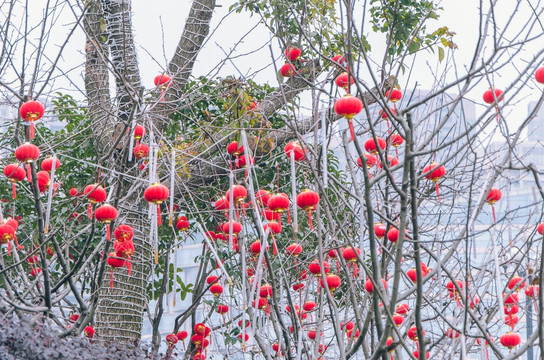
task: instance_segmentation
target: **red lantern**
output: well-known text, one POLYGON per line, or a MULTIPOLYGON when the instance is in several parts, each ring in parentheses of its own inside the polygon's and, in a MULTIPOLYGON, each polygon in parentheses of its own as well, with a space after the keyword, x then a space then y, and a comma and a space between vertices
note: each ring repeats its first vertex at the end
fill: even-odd
POLYGON ((259 290, 259 296, 262 298, 268 298, 272 297, 272 293, 273 289, 271 285, 269 284, 265 284, 261 286, 259 290))
POLYGON ((336 55, 332 58, 332 61, 338 65, 343 66, 341 67, 345 67, 347 66, 347 62, 345 56, 340 54, 336 55))
POLYGON ((110 288, 113 289, 113 269, 116 268, 120 268, 124 266, 125 264, 125 259, 118 257, 117 256, 115 252, 108 253, 108 257, 106 261, 107 263, 110 267, 110 288))
POLYGON ((400 135, 397 133, 392 133, 389 139, 392 146, 397 147, 401 146, 404 142, 404 138, 400 135))
MULTIPOLYGON (((369 153, 364 153, 363 156, 364 158, 365 156, 367 168, 371 168, 378 163, 378 162, 377 158, 373 155, 369 153)), ((361 158, 359 158, 361 157, 357 158, 357 165, 362 168, 363 166, 363 164, 361 158)))
POLYGON ((387 233, 387 237, 389 241, 395 243, 398 241, 399 235, 399 231, 397 228, 393 227, 391 227, 389 231, 387 233))
POLYGON ((273 211, 277 213, 280 213, 289 209, 290 202, 288 197, 286 194, 282 193, 278 193, 271 196, 268 201, 268 208, 273 211))
POLYGON ((121 258, 125 259, 125 261, 124 265, 126 265, 128 272, 129 277, 131 274, 131 256, 134 254, 135 248, 133 243, 132 240, 121 241, 115 241, 114 244, 114 249, 117 256, 121 258))
POLYGON ((100 203, 106 200, 107 196, 107 191, 98 184, 92 184, 88 185, 84 188, 84 195, 89 199, 88 210, 88 217, 92 219, 92 204, 100 203))
POLYGON ((490 88, 483 93, 483 99, 485 103, 489 104, 493 104, 496 102, 498 103, 504 99, 503 95, 502 97, 503 92, 502 90, 494 88, 490 88))
POLYGON ((538 296, 539 290, 539 286, 537 285, 530 285, 525 289, 525 293, 527 297, 534 299, 536 299, 538 296))
POLYGON ((228 305, 219 304, 218 303, 216 312, 222 315, 226 314, 229 310, 229 309, 228 305))
POLYGON ((228 200, 224 195, 217 200, 215 201, 214 206, 216 210, 221 211, 225 211, 229 209, 229 202, 228 200))
POLYGON ((16 197, 16 183, 23 180, 26 176, 26 173, 24 169, 17 164, 8 164, 4 169, 4 174, 8 179, 8 180, 12 185, 12 198, 15 199, 16 197))
POLYGON ((128 241, 132 240, 134 232, 131 226, 123 224, 124 225, 119 225, 114 231, 114 237, 117 241, 121 242, 128 241))
POLYGON ((215 283, 209 289, 212 294, 217 297, 222 294, 223 290, 222 286, 220 284, 216 283, 215 283))
MULTIPOLYGON (((249 155, 246 154, 239 157, 236 162, 236 168, 245 168, 249 164, 253 165, 255 162, 254 158, 250 155, 249 155)), ((247 177, 247 169, 246 172, 245 176, 247 177)))
POLYGON ((349 94, 337 100, 334 105, 334 109, 336 113, 340 116, 345 117, 348 121, 349 128, 352 142, 354 140, 355 136, 352 120, 353 117, 361 112, 363 108, 363 104, 360 99, 349 94))
POLYGON ((506 298, 504 300, 504 304, 507 306, 511 306, 519 304, 519 300, 518 295, 517 293, 513 293, 507 296, 506 295, 505 293, 506 298))
POLYGON ((30 139, 34 139, 34 122, 38 120, 43 117, 44 111, 44 106, 38 101, 34 100, 30 100, 24 103, 23 103, 21 107, 19 112, 22 118, 27 122, 29 122, 30 128, 30 139))
POLYGON ((518 292, 525 287, 525 282, 522 277, 516 275, 512 277, 508 283, 508 289, 518 292))
POLYGON ((160 226, 162 225, 162 221, 160 209, 160 204, 168 198, 169 194, 169 188, 159 183, 152 183, 144 192, 144 197, 148 202, 157 205, 157 225, 160 226))
POLYGON ((95 333, 95 332, 94 328, 90 326, 86 326, 84 329, 84 336, 88 338, 93 338, 95 333))
POLYGON ((348 94, 350 86, 354 83, 354 79, 351 75, 350 77, 347 72, 342 72, 335 80, 335 82, 338 87, 343 88, 348 94))
POLYGON ((187 331, 181 331, 177 333, 176 336, 177 337, 179 341, 184 341, 188 336, 188 335, 187 331))
POLYGON ((400 100, 402 97, 402 93, 399 89, 393 88, 395 89, 389 90, 385 93, 386 98, 390 101, 396 105, 396 102, 400 100))
MULTIPOLYGON (((303 310, 309 312, 313 311, 316 308, 317 304, 315 302, 311 301, 306 301, 303 305, 303 310)), ((332 273, 331 276, 333 275, 332 273)))
POLYGON ((287 143, 284 148, 284 151, 288 158, 290 158, 291 154, 292 153, 293 153, 295 162, 296 161, 301 161, 306 159, 306 155, 307 151, 304 150, 299 142, 295 141, 292 141, 287 143))
POLYGON ((544 67, 539 67, 535 72, 535 80, 539 83, 544 84, 544 67))
MULTIPOLYGON (((341 286, 341 279, 338 275, 334 274, 327 274, 325 278, 328 287, 331 292, 334 292, 337 288, 341 286)), ((322 279, 320 281, 322 287, 324 288, 324 285, 322 279)))
POLYGON ((40 171, 36 174, 37 178, 38 188, 41 193, 43 193, 49 188, 50 184, 50 176, 48 172, 41 170, 43 171, 40 171))
POLYGON ((40 154, 40 152, 39 148, 35 145, 29 143, 25 143, 16 148, 15 152, 15 156, 17 160, 26 164, 32 163, 33 162, 37 160, 40 154))
POLYGON ((162 90, 166 90, 169 86, 171 81, 171 77, 169 75, 165 74, 159 74, 154 78, 154 82, 155 86, 159 86, 162 90))
MULTIPOLYGON (((247 197, 247 192, 246 188, 242 185, 234 185, 232 189, 233 193, 233 199, 235 204, 240 204, 244 202, 247 197)), ((226 193, 225 197, 229 202, 230 200, 230 188, 226 193)))
POLYGON ((276 235, 282 232, 282 227, 280 223, 275 221, 271 221, 266 224, 263 227, 264 230, 270 229, 270 231, 271 233, 276 235))
POLYGON ((301 254, 303 250, 302 246, 300 244, 294 243, 286 247, 286 249, 287 255, 291 255, 295 257, 295 258, 301 254))
POLYGON ((495 210, 494 209, 494 204, 501 199, 502 195, 501 190, 495 187, 492 187, 489 192, 486 198, 486 202, 492 206, 492 211, 494 222, 496 222, 495 210))
POLYGON ((261 189, 257 191, 256 195, 256 199, 259 204, 263 207, 267 207, 268 201, 270 197, 270 193, 267 191, 263 189, 261 189))
POLYGON ((416 283, 417 279, 417 275, 416 270, 414 267, 406 272, 406 274, 412 282, 416 283))
POLYGON ((386 148, 386 142, 383 138, 379 137, 376 137, 376 142, 374 139, 375 138, 371 138, 366 141, 364 145, 366 151, 373 154, 378 154, 379 151, 378 148, 382 151, 386 148), (377 146, 376 143, 377 140, 377 146))
POLYGON ((285 50, 285 55, 288 60, 292 62, 298 60, 301 54, 301 50, 298 48, 291 46, 285 50))
MULTIPOLYGON (((419 359, 419 350, 416 350, 413 352, 413 356, 417 359, 419 359)), ((427 352, 426 355, 426 359, 429 359, 430 356, 430 352, 427 352)))
POLYGON ((218 281, 218 277, 216 276, 210 275, 212 276, 208 276, 206 280, 207 284, 209 284, 209 285, 217 282, 218 281))
POLYGON ((296 200, 297 206, 304 210, 308 212, 309 223, 310 229, 313 229, 312 219, 311 212, 315 210, 319 202, 319 193, 315 192, 308 189, 304 189, 298 196, 297 194, 296 200))
POLYGON ((170 348, 174 347, 178 340, 177 336, 174 334, 168 334, 165 339, 168 344, 170 348))
POLYGON ((229 234, 230 223, 231 223, 232 223, 232 233, 236 235, 240 233, 242 230, 242 226, 239 222, 233 221, 229 221, 231 222, 229 223, 224 223, 222 226, 222 230, 225 234, 229 234))
MULTIPOLYGON (((321 268, 319 260, 313 260, 309 265, 309 271, 313 274, 317 276, 321 276, 321 268)), ((330 267, 327 261, 323 261, 322 265, 323 269, 323 271, 326 275, 330 270, 330 267)))
POLYGON ((16 231, 11 225, 7 224, 0 224, 0 244, 9 244, 15 237, 15 231, 16 231))
POLYGON ((396 313, 403 315, 407 314, 409 310, 409 305, 405 303, 401 303, 403 304, 399 304, 396 309, 396 313))
MULTIPOLYGON (((369 279, 367 279, 364 284, 364 287, 367 292, 372 293, 373 293, 373 285, 371 280, 369 279)), ((387 289, 387 284, 385 280, 383 279, 382 278, 382 282, 384 289, 387 289)))
POLYGON ((136 140, 137 144, 139 140, 144 136, 145 136, 146 130, 142 125, 136 125, 134 129, 134 131, 133 138, 136 140))
POLYGON ((392 317, 393 321, 396 325, 398 327, 403 324, 405 317, 399 314, 394 314, 392 317))
MULTIPOLYGON (((195 323, 194 329, 193 329, 196 334, 202 336, 202 337, 206 335, 206 329, 207 327, 202 323, 197 323, 196 325, 195 323)), ((193 342, 192 339, 191 342, 193 342)))
POLYGON ((436 187, 436 191, 439 202, 440 201, 438 181, 445 175, 446 171, 444 166, 440 165, 436 162, 431 162, 431 164, 426 166, 423 170, 423 174, 424 173, 426 178, 434 182, 436 187))
POLYGON ((374 232, 377 238, 382 239, 386 234, 386 225, 381 223, 375 223, 374 226, 374 232))
POLYGON ((250 252, 254 254, 255 256, 261 252, 261 245, 260 241, 256 240, 258 241, 253 242, 250 246, 250 252))
POLYGON ((513 329, 519 321, 519 320, 518 316, 512 315, 506 315, 504 319, 506 325, 510 326, 513 329))
POLYGON ((176 229, 184 232, 188 230, 190 225, 185 216, 179 216, 176 222, 176 229))
POLYGON ((95 210, 95 215, 94 213, 96 220, 97 220, 105 224, 106 224, 107 240, 109 241, 111 240, 110 233, 110 223, 117 218, 117 209, 114 207, 108 204, 104 204, 99 207, 95 210))
MULTIPOLYGON (((383 109, 382 108, 379 112, 380 117, 383 119, 388 119, 389 117, 388 113, 383 109)), ((395 109, 394 108, 390 108, 389 111, 391 114, 395 115, 397 114, 395 109)))
MULTIPOLYGON (((49 172, 53 171, 52 170, 53 164, 53 157, 48 157, 42 161, 41 166, 42 170, 49 172)), ((57 158, 55 158, 55 169, 58 169, 60 166, 60 160, 57 158)))
POLYGON ((500 337, 500 344, 511 349, 519 345, 521 341, 521 337, 516 333, 512 332, 509 332, 500 337))
MULTIPOLYGON (((409 328, 407 332, 407 334, 408 338, 414 341, 418 341, 417 329, 414 325, 413 327, 409 328)), ((426 333, 425 330, 422 330, 423 335, 424 337, 426 333)))
POLYGON ((294 65, 293 64, 285 63, 280 69, 280 74, 284 77, 290 77, 296 74, 296 69, 294 65))
POLYGON ((237 141, 233 141, 227 145, 227 151, 230 155, 238 157, 238 156, 242 154, 244 149, 242 145, 238 146, 238 142, 237 141))
POLYGON ((148 146, 145 144, 137 144, 134 148, 133 152, 136 159, 140 159, 139 160, 147 158, 149 151, 149 146, 148 146))

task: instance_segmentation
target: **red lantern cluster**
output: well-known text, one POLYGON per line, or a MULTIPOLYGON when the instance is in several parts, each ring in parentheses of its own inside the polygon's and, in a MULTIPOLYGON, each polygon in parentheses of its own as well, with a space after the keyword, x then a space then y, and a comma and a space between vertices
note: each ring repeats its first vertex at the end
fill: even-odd
POLYGON ((280 68, 280 72, 283 77, 290 77, 296 74, 297 71, 294 63, 292 62, 298 62, 300 58, 301 53, 301 49, 291 46, 285 50, 285 55, 287 59, 289 62, 285 64, 280 68))

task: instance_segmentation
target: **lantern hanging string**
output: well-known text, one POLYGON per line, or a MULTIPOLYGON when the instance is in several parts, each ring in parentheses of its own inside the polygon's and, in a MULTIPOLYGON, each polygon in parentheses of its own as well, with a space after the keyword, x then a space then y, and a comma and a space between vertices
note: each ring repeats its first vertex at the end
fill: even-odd
POLYGON ((48 233, 49 227, 51 208, 54 186, 55 177, 56 165, 57 158, 55 154, 53 154, 53 158, 51 172, 50 183, 48 191, 48 199, 46 207, 45 221, 44 232, 46 234, 48 233))
POLYGON ((293 213, 292 222, 293 232, 297 234, 298 228, 298 222, 296 198, 297 194, 296 193, 296 175, 295 160, 294 149, 290 149, 292 150, 289 153, 290 158, 291 174, 291 184, 292 196, 293 202, 292 200, 293 213))
POLYGON ((173 217, 174 209, 173 211, 174 197, 174 193, 175 171, 175 156, 176 158, 175 150, 176 149, 172 148, 171 157, 171 163, 170 184, 170 189, 169 210, 169 226, 173 226, 173 217))

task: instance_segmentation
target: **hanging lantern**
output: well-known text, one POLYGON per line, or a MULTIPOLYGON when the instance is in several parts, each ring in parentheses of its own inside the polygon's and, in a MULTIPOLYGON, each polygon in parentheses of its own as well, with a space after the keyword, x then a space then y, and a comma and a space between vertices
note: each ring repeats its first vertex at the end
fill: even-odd
POLYGON ((296 69, 294 65, 292 64, 287 63, 283 65, 282 65, 280 69, 280 73, 283 77, 287 78, 292 76, 296 74, 296 69))
POLYGON ((30 139, 34 139, 34 123, 42 117, 44 113, 44 107, 39 101, 33 100, 29 100, 21 105, 21 107, 19 111, 20 115, 24 120, 24 121, 29 123, 30 127, 30 139))
POLYGON ((541 84, 544 84, 544 65, 543 67, 539 67, 535 72, 534 76, 536 81, 541 84))
POLYGON ((403 304, 399 304, 396 309, 396 313, 403 315, 407 314, 409 310, 409 305, 406 303, 401 303, 403 304))
POLYGON ((352 122, 352 118, 361 112, 363 108, 363 104, 360 99, 349 94, 348 94, 343 97, 337 100, 334 105, 334 109, 336 113, 340 116, 344 117, 348 120, 349 130, 350 128, 351 141, 354 141, 355 137, 354 129, 352 122))
POLYGON ((501 199, 502 194, 500 190, 501 189, 495 188, 497 187, 492 187, 489 192, 486 198, 486 202, 491 205, 492 209, 493 219, 495 223, 496 221, 496 217, 495 213, 494 204, 501 199))
POLYGON ((160 101, 163 102, 164 100, 164 91, 168 89, 170 87, 171 83, 171 77, 168 75, 163 73, 158 75, 154 78, 154 84, 161 89, 161 94, 160 101))
POLYGON ((146 133, 146 130, 144 126, 140 125, 136 125, 134 129, 133 137, 136 141, 137 145, 139 141, 146 133))
MULTIPOLYGON (((246 168, 248 164, 252 165, 256 163, 255 162, 254 158, 250 155, 245 154, 245 155, 240 156, 236 161, 236 168, 246 168)), ((246 169, 246 175, 245 175, 247 178, 247 171, 246 169)))
MULTIPOLYGON (((326 274, 325 280, 330 291, 333 292, 339 287, 341 286, 341 279, 338 275, 334 274, 326 274)), ((320 279, 320 283, 322 288, 324 288, 325 287, 322 279, 320 279)))
POLYGON ((84 189, 84 194, 89 200, 89 202, 87 210, 89 219, 92 218, 92 204, 100 203, 105 201, 107 197, 107 193, 105 189, 100 185, 95 183, 96 184, 87 185, 84 189))
POLYGON ((8 180, 12 185, 12 199, 16 199, 16 183, 23 180, 26 176, 26 172, 25 172, 24 168, 20 167, 19 164, 9 164, 7 165, 6 165, 3 172, 4 174, 8 179, 8 180))
POLYGON ((432 162, 431 164, 426 166, 423 170, 423 174, 424 173, 426 178, 434 182, 435 184, 436 192, 438 200, 440 202, 439 187, 438 181, 446 174, 445 166, 440 165, 436 162, 432 162))
POLYGON ((120 241, 118 242, 131 241, 132 240, 134 232, 131 226, 124 224, 122 224, 117 227, 114 231, 114 236, 115 240, 120 241))
POLYGON ((294 256, 295 258, 299 256, 302 253, 303 249, 301 245, 296 243, 290 244, 292 245, 287 246, 286 251, 287 255, 294 256))
POLYGON ((390 136, 389 140, 392 146, 396 147, 396 148, 400 146, 404 143, 404 138, 400 135, 398 133, 394 133, 390 136))
POLYGON ((313 229, 312 217, 311 213, 315 210, 319 202, 319 193, 315 192, 308 189, 304 189, 296 198, 296 202, 298 207, 299 207, 303 210, 308 212, 309 223, 310 229, 314 230, 313 229))
POLYGON ((342 250, 342 256, 347 263, 348 261, 348 266, 349 268, 349 263, 351 263, 353 268, 353 278, 357 278, 358 274, 357 259, 358 254, 360 257, 361 250, 358 248, 354 248, 350 246, 343 249, 342 250))
POLYGON ((405 319, 404 316, 403 316, 399 314, 394 314, 392 317, 392 319, 396 326, 399 327, 403 323, 405 319))
POLYGON ((536 299, 538 297, 539 291, 539 286, 537 285, 531 285, 527 287, 524 292, 525 292, 526 296, 532 299, 536 299))
POLYGON ((330 271, 330 267, 328 262, 323 260, 322 267, 319 261, 320 260, 315 260, 310 263, 308 267, 310 272, 314 275, 318 277, 322 276, 321 275, 321 268, 323 268, 323 272, 326 274, 330 271))
POLYGON ((511 327, 513 330, 515 326, 516 326, 519 321, 519 320, 518 316, 514 315, 506 315, 504 319, 506 325, 511 327))
POLYGON ((232 156, 238 157, 239 155, 243 154, 243 151, 244 149, 242 145, 238 146, 238 142, 237 141, 233 141, 227 145, 227 152, 232 156))
MULTIPOLYGON (((419 359, 419 350, 415 350, 413 353, 413 356, 417 359, 419 359)), ((429 359, 430 355, 430 352, 427 351, 426 354, 426 359, 429 359)))
POLYGON ((15 156, 17 160, 27 165, 27 177, 28 181, 32 181, 30 164, 38 159, 40 152, 39 148, 35 145, 31 144, 27 142, 21 145, 15 149, 15 156))
POLYGON ((297 60, 299 59, 301 54, 301 50, 300 49, 296 47, 290 46, 285 51, 285 55, 288 60, 292 62, 297 60))
POLYGON ((55 157, 48 157, 42 161, 41 166, 42 170, 49 172, 53 171, 52 170, 53 164, 53 159, 55 159, 55 169, 57 169, 59 168, 61 164, 59 159, 55 157))
POLYGON ((177 333, 176 336, 177 337, 179 341, 185 341, 188 336, 188 335, 187 331, 181 331, 177 333))
POLYGON ((513 293, 507 296, 505 295, 504 304, 506 306, 512 306, 516 305, 516 307, 519 303, 519 298, 517 293, 513 293))
MULTIPOLYGON (((374 166, 378 163, 378 159, 373 155, 369 153, 364 153, 363 156, 366 160, 366 164, 368 169, 372 168, 374 166)), ((361 169, 363 166, 362 160, 359 156, 357 159, 357 164, 361 169)))
POLYGON ((396 102, 400 100, 402 97, 402 93, 399 89, 393 88, 395 89, 389 90, 385 93, 385 97, 391 102, 395 104, 396 107, 396 102))
POLYGON ((348 94, 350 86, 354 83, 354 79, 351 75, 350 77, 347 72, 342 73, 336 77, 335 82, 335 83, 339 88, 343 88, 348 94))
POLYGON ((95 330, 92 326, 86 326, 84 329, 84 333, 83 331, 84 336, 90 339, 94 338, 95 330))
POLYGON ((522 277, 515 275, 509 281, 507 286, 509 290, 515 290, 513 291, 518 292, 521 290, 525 287, 525 282, 522 277))
MULTIPOLYGON (((379 114, 382 119, 389 119, 389 115, 388 114, 384 109, 380 109, 379 114)), ((393 108, 389 108, 389 112, 393 115, 396 115, 397 113, 395 109, 393 108)))
POLYGON ((284 148, 284 151, 288 158, 290 158, 291 154, 292 153, 293 153, 295 162, 296 161, 301 161, 306 159, 307 150, 306 152, 298 141, 291 141, 286 144, 284 148))
MULTIPOLYGON (((246 188, 242 185, 234 185, 232 189, 233 193, 233 199, 235 204, 240 204, 244 202, 247 197, 247 192, 246 188)), ((230 198, 230 188, 226 193, 225 198, 226 198, 228 202, 230 198)))
POLYGON ((50 176, 48 172, 41 170, 43 171, 40 171, 36 174, 37 178, 38 188, 41 194, 42 193, 43 193, 49 188, 50 184, 50 176))
POLYGON ((135 158, 139 160, 144 159, 148 157, 149 150, 149 146, 145 144, 141 143, 140 143, 135 146, 133 151, 135 158))
POLYGON ((268 312, 269 308, 269 303, 267 299, 261 297, 256 300, 254 300, 253 305, 256 308, 263 311, 268 312))
POLYGON ((215 201, 214 206, 216 210, 221 211, 227 211, 229 208, 229 202, 227 197, 223 196, 217 200, 215 201))
POLYGON ((179 216, 176 222, 176 229, 180 231, 186 232, 189 228, 190 225, 186 217, 184 216, 179 216))
POLYGON ((263 227, 264 230, 270 229, 270 232, 275 235, 281 233, 282 229, 282 227, 280 223, 275 221, 271 221, 266 224, 263 227))
POLYGON ((111 241, 110 232, 110 223, 117 218, 117 209, 109 204, 103 204, 95 210, 95 216, 96 220, 106 224, 107 241, 111 241))
POLYGON ((271 285, 269 284, 265 284, 261 286, 259 290, 259 296, 263 298, 268 298, 272 297, 272 293, 273 289, 271 285))
POLYGON ((501 101, 505 98, 502 96, 503 92, 504 91, 492 87, 484 92, 482 97, 485 103, 490 104, 490 105, 501 101))
POLYGON ((157 225, 160 226, 162 225, 162 221, 160 209, 162 202, 168 199, 169 193, 169 188, 159 183, 152 183, 144 192, 144 197, 148 202, 156 205, 157 209, 157 225))
POLYGON ((230 227, 230 223, 232 223, 232 233, 235 235, 239 234, 242 230, 242 226, 239 222, 233 221, 229 221, 231 222, 224 223, 222 226, 222 230, 225 234, 229 234, 230 227))
POLYGON ((261 189, 259 190, 258 190, 255 196, 258 203, 263 207, 267 207, 268 201, 271 195, 270 194, 267 190, 261 189))
MULTIPOLYGON (((372 293, 373 293, 373 284, 371 280, 369 279, 367 279, 364 284, 364 287, 367 292, 372 293)), ((384 289, 387 289, 387 282, 383 279, 382 278, 382 282, 384 289)))
POLYGON ((391 227, 387 233, 387 237, 389 241, 395 243, 398 241, 399 235, 399 231, 397 228, 393 227, 391 227))
MULTIPOLYGON (((407 334, 408 338, 413 341, 418 341, 417 329, 416 326, 412 326, 412 327, 408 329, 407 334)), ((423 336, 425 336, 426 332, 422 329, 423 336)))
POLYGON ((220 284, 216 283, 212 285, 209 290, 215 297, 217 297, 222 294, 223 290, 223 288, 220 284))
MULTIPOLYGON (((317 304, 313 301, 306 301, 303 305, 304 312, 305 311, 309 312, 313 311, 316 308, 317 304)), ((331 275, 333 275, 332 273, 331 275)))
MULTIPOLYGON (((276 213, 280 214, 285 211, 287 211, 288 217, 288 221, 290 224, 290 215, 289 211, 290 201, 288 197, 285 193, 276 193, 269 198, 268 203, 268 208, 272 211, 276 213)), ((279 216, 278 219, 280 218, 279 216)))
POLYGON ((510 348, 508 349, 512 349, 520 344, 521 340, 521 336, 514 332, 508 332, 500 337, 500 341, 501 345, 510 348))
POLYGON ((4 224, 0 224, 0 244, 7 244, 8 246, 8 253, 12 252, 11 251, 11 241, 15 238, 15 234, 16 230, 10 225, 5 223, 4 224))
POLYGON ((379 137, 376 137, 376 142, 373 137, 369 139, 365 142, 364 147, 367 152, 374 154, 378 154, 379 150, 384 151, 386 147, 386 142, 383 138, 379 137), (377 145, 376 143, 377 140, 377 145))
POLYGON ((122 258, 117 256, 115 252, 110 252, 106 261, 107 263, 110 267, 110 289, 113 289, 113 280, 114 282, 113 273, 113 269, 116 268, 120 268, 124 266, 125 262, 126 261, 122 258))
POLYGON ((176 335, 174 334, 168 334, 165 339, 168 344, 169 348, 173 348, 176 344, 178 341, 178 339, 176 335))
POLYGON ((335 55, 332 59, 333 63, 341 67, 347 67, 348 64, 347 63, 346 59, 344 55, 338 54, 339 55, 335 55))

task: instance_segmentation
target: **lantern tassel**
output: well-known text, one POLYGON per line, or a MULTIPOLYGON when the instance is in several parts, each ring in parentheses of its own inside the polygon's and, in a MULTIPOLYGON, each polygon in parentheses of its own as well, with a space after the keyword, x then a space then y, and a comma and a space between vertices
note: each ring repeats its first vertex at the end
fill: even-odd
POLYGON ((14 182, 12 184, 12 199, 16 199, 16 186, 14 182))
POLYGON ((358 267, 356 262, 354 262, 353 265, 353 279, 357 279, 358 275, 358 267))
POLYGON ((157 225, 160 226, 162 225, 162 220, 160 206, 161 205, 157 204, 157 225))
POLYGON ((114 281, 113 276, 113 266, 110 270, 110 289, 113 289, 113 285, 114 281))
POLYGON ((92 219, 92 205, 89 201, 87 208, 87 215, 89 219, 92 219))
POLYGON ((31 166, 29 162, 27 165, 27 178, 29 182, 32 182, 32 179, 31 166))
POLYGON ((308 211, 309 225, 310 229, 313 230, 312 214, 312 211, 310 210, 308 211))
POLYGON ((291 225, 291 218, 289 208, 287 211, 288 224, 291 225))
POLYGON ((354 141, 355 137, 354 129, 352 121, 351 117, 350 119, 349 117, 348 122, 350 133, 351 142, 352 141, 354 141))
POLYGON ((107 240, 110 241, 111 241, 110 229, 110 225, 108 224, 106 224, 106 230, 107 240))
POLYGON ((496 216, 495 212, 494 205, 491 205, 492 209, 493 220, 495 224, 496 222, 496 216))
POLYGON ((25 249, 24 248, 24 246, 23 246, 18 243, 18 239, 16 235, 14 236, 14 240, 16 247, 16 249, 21 250, 25 249))
POLYGON ((34 122, 32 120, 30 123, 30 137, 31 141, 33 138, 34 140, 35 134, 34 122))
POLYGON ((435 185, 436 190, 437 198, 439 202, 441 201, 440 197, 439 186, 438 182, 436 182, 435 185))
POLYGON ((275 237, 271 238, 273 239, 273 255, 277 255, 278 252, 276 242, 275 237))

